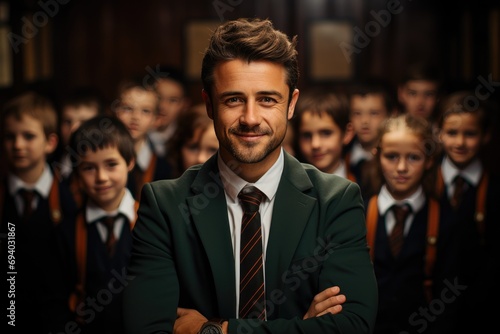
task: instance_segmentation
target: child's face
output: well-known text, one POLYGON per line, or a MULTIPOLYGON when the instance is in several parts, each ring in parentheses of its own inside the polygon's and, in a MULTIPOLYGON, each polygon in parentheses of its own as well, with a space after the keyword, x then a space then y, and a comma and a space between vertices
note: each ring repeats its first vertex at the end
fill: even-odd
POLYGON ((486 144, 488 138, 481 129, 477 115, 466 113, 462 114, 452 114, 445 117, 440 133, 440 137, 445 153, 458 168, 465 168, 473 159, 477 157, 482 145, 486 144))
POLYGON ((62 112, 61 119, 61 140, 64 145, 68 145, 71 134, 85 121, 89 119, 98 115, 98 110, 94 107, 82 105, 83 106, 69 106, 64 108, 62 112))
POLYGON ((184 167, 186 169, 193 165, 203 163, 214 154, 215 154, 219 147, 219 143, 214 130, 213 126, 210 126, 205 129, 198 129, 192 139, 184 144, 181 149, 181 153, 184 167))
POLYGON ((399 100, 403 105, 405 109, 405 112, 414 116, 419 116, 427 119, 431 118, 438 100, 438 84, 432 81, 422 80, 410 80, 398 89, 398 96, 399 100))
POLYGON ((121 102, 117 109, 116 115, 125 125, 130 132, 132 137, 136 142, 145 139, 147 134, 152 127, 156 118, 156 112, 158 100, 157 96, 154 92, 141 90, 142 89, 134 88, 123 93, 121 97, 121 102))
POLYGON ((6 153, 7 162, 14 174, 21 172, 28 172, 42 166, 46 163, 47 156, 54 151, 57 145, 57 134, 51 134, 48 139, 44 132, 42 123, 38 120, 28 115, 23 115, 19 121, 13 116, 6 117, 5 122, 5 133, 4 146, 6 153))
POLYGON ((158 116, 155 123, 155 128, 159 131, 166 129, 169 125, 175 121, 179 114, 185 107, 186 104, 182 85, 173 80, 165 79, 160 79, 157 84, 156 88, 160 98, 158 116))
POLYGON ((76 168, 81 187, 89 197, 94 202, 101 208, 107 211, 112 211, 118 208, 124 194, 127 181, 128 172, 135 166, 133 161, 128 165, 116 147, 106 147, 95 152, 88 150, 85 155, 81 155, 81 161, 76 168))
POLYGON ((299 145, 302 154, 307 161, 322 171, 329 173, 333 173, 340 164, 345 137, 344 133, 340 127, 336 124, 330 115, 323 113, 320 115, 307 111, 302 114, 298 133, 299 145))
POLYGON ((377 138, 379 125, 388 117, 389 113, 385 105, 383 97, 378 94, 368 94, 364 96, 358 95, 351 96, 350 105, 350 120, 355 133, 361 145, 369 149, 375 145, 377 138))
POLYGON ((431 167, 432 161, 424 153, 422 149, 422 138, 404 129, 389 132, 383 135, 380 144, 380 164, 385 183, 389 191, 394 198, 400 200, 408 197, 416 191, 421 183, 425 171, 431 167))

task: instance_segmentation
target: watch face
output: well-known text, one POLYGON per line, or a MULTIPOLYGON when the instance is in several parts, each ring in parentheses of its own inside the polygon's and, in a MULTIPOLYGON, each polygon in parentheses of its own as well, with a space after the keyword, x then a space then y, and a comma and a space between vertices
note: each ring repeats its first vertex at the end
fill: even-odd
POLYGON ((201 329, 200 334, 221 334, 222 332, 220 325, 207 323, 207 324, 204 325, 202 331, 201 329))

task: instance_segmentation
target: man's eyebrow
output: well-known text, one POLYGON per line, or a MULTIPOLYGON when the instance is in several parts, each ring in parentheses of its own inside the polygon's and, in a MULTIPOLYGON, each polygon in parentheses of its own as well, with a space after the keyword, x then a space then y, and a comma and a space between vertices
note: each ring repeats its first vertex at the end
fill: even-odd
POLYGON ((222 99, 231 96, 239 96, 243 95, 243 93, 238 91, 228 91, 221 93, 218 97, 220 98, 218 99, 222 99))
MULTIPOLYGON (((258 91, 256 95, 259 96, 276 96, 281 99, 284 96, 278 91, 271 90, 269 91, 258 91)), ((228 91, 221 93, 218 97, 219 99, 223 99, 230 96, 242 96, 244 95, 243 92, 237 91, 228 91)))
POLYGON ((267 96, 272 95, 280 97, 278 98, 283 98, 283 95, 278 91, 260 91, 256 94, 261 95, 267 96))

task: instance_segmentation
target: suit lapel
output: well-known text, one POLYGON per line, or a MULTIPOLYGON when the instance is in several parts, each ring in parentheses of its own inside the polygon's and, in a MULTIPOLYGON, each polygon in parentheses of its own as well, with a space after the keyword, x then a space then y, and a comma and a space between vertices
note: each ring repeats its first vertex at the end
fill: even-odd
POLYGON ((304 191, 311 188, 312 185, 307 174, 298 162, 285 154, 285 166, 281 180, 276 194, 272 220, 266 255, 266 289, 268 293, 281 288, 283 282, 282 275, 288 269, 304 229, 308 222, 311 211, 316 203, 316 199, 305 194, 304 191))
POLYGON ((236 307, 235 278, 234 259, 227 212, 227 207, 224 190, 218 172, 216 154, 202 168, 198 174, 192 185, 195 195, 186 199, 196 228, 209 261, 215 284, 216 292, 219 308, 221 314, 235 314, 236 307))

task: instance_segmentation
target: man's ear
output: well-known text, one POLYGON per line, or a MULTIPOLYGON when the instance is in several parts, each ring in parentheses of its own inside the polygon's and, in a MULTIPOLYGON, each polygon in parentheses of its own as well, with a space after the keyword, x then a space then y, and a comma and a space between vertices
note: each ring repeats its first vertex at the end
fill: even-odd
POLYGON ((45 152, 46 154, 50 154, 54 152, 57 147, 59 140, 58 136, 56 133, 52 133, 47 136, 47 142, 45 148, 45 152))
POLYGON ((207 91, 203 89, 202 90, 202 97, 206 107, 207 114, 209 117, 209 118, 213 120, 213 106, 209 95, 207 91))
POLYGON ((288 108, 287 119, 290 120, 291 120, 294 114, 295 107, 298 100, 299 96, 300 93, 298 89, 294 89, 288 108))

